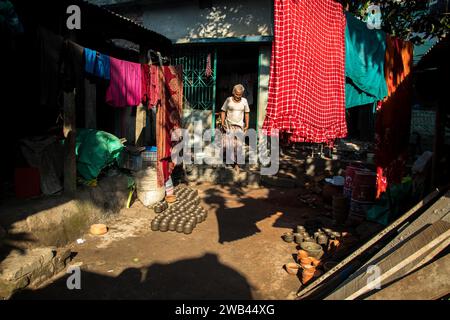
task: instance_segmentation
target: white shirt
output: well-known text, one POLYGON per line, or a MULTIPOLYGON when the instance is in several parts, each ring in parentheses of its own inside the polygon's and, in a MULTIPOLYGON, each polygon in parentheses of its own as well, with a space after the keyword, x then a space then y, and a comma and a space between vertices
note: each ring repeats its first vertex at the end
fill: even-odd
POLYGON ((223 105, 221 110, 226 112, 226 126, 233 125, 240 126, 242 129, 244 126, 244 112, 250 112, 250 110, 247 99, 243 97, 241 99, 238 103, 234 101, 233 97, 228 97, 225 101, 223 105))

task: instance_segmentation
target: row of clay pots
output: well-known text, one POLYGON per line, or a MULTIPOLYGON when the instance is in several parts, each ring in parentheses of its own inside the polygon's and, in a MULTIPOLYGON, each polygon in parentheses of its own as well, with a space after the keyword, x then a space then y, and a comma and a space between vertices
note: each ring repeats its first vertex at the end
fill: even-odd
POLYGON ((194 210, 190 210, 182 212, 177 214, 172 211, 165 212, 157 216, 151 223, 151 229, 154 231, 160 231, 164 232, 171 231, 176 231, 180 233, 190 234, 196 226, 197 224, 201 223, 207 219, 207 213, 202 207, 198 207, 194 210))
POLYGON ((162 202, 156 204, 153 208, 154 212, 157 214, 158 214, 168 209, 169 207, 168 203, 166 201, 162 201, 162 202))

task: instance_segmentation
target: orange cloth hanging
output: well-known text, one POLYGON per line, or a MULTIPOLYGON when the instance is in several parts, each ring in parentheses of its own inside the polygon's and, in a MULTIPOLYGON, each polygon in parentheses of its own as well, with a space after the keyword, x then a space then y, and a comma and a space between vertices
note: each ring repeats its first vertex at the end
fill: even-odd
POLYGON ((174 121, 180 122, 183 102, 183 91, 182 70, 182 66, 163 66, 160 75, 161 102, 157 109, 157 122, 156 133, 158 161, 157 164, 157 172, 158 186, 162 187, 168 179, 170 174, 169 163, 171 159, 171 150, 172 146, 171 135, 172 129, 176 126, 180 127, 182 123, 174 123, 174 121))
POLYGON ((411 111, 412 100, 411 99, 411 88, 412 82, 409 76, 411 72, 413 59, 413 47, 412 43, 403 41, 397 38, 388 35, 386 40, 387 44, 385 59, 385 76, 388 88, 388 97, 382 102, 377 111, 375 130, 375 142, 377 173, 377 199, 386 191, 389 184, 396 183, 401 183, 407 158, 409 142, 411 111))

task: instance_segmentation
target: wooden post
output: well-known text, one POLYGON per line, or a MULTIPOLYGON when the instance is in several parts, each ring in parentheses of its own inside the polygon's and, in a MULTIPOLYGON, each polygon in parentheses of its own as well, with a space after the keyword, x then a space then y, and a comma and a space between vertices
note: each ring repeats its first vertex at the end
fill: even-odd
POLYGON ((96 129, 96 84, 85 78, 84 82, 85 96, 85 127, 89 129, 96 129))
MULTIPOLYGON (((138 146, 142 146, 144 145, 144 141, 147 115, 145 106, 141 103, 141 104, 137 106, 136 114, 136 118, 135 141, 135 145, 138 146)), ((140 47, 140 55, 139 59, 141 64, 147 63, 146 58, 147 51, 146 47, 141 44, 140 47)))
POLYGON ((75 114, 76 116, 75 90, 71 92, 64 92, 64 129, 63 131, 65 139, 64 152, 64 192, 68 194, 72 194, 76 192, 76 179, 77 175, 76 160, 75 150, 76 138, 76 121, 75 114))

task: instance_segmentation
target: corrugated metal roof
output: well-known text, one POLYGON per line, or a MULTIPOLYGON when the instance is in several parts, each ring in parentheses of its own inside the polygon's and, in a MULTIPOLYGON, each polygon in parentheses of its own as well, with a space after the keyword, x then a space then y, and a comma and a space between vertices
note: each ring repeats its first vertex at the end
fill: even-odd
POLYGON ((84 3, 89 6, 96 7, 94 8, 100 9, 108 13, 113 16, 114 16, 143 30, 154 34, 164 38, 170 41, 170 40, 163 35, 160 34, 152 30, 151 30, 140 24, 131 19, 121 15, 105 7, 98 5, 87 0, 80 0, 84 3))

